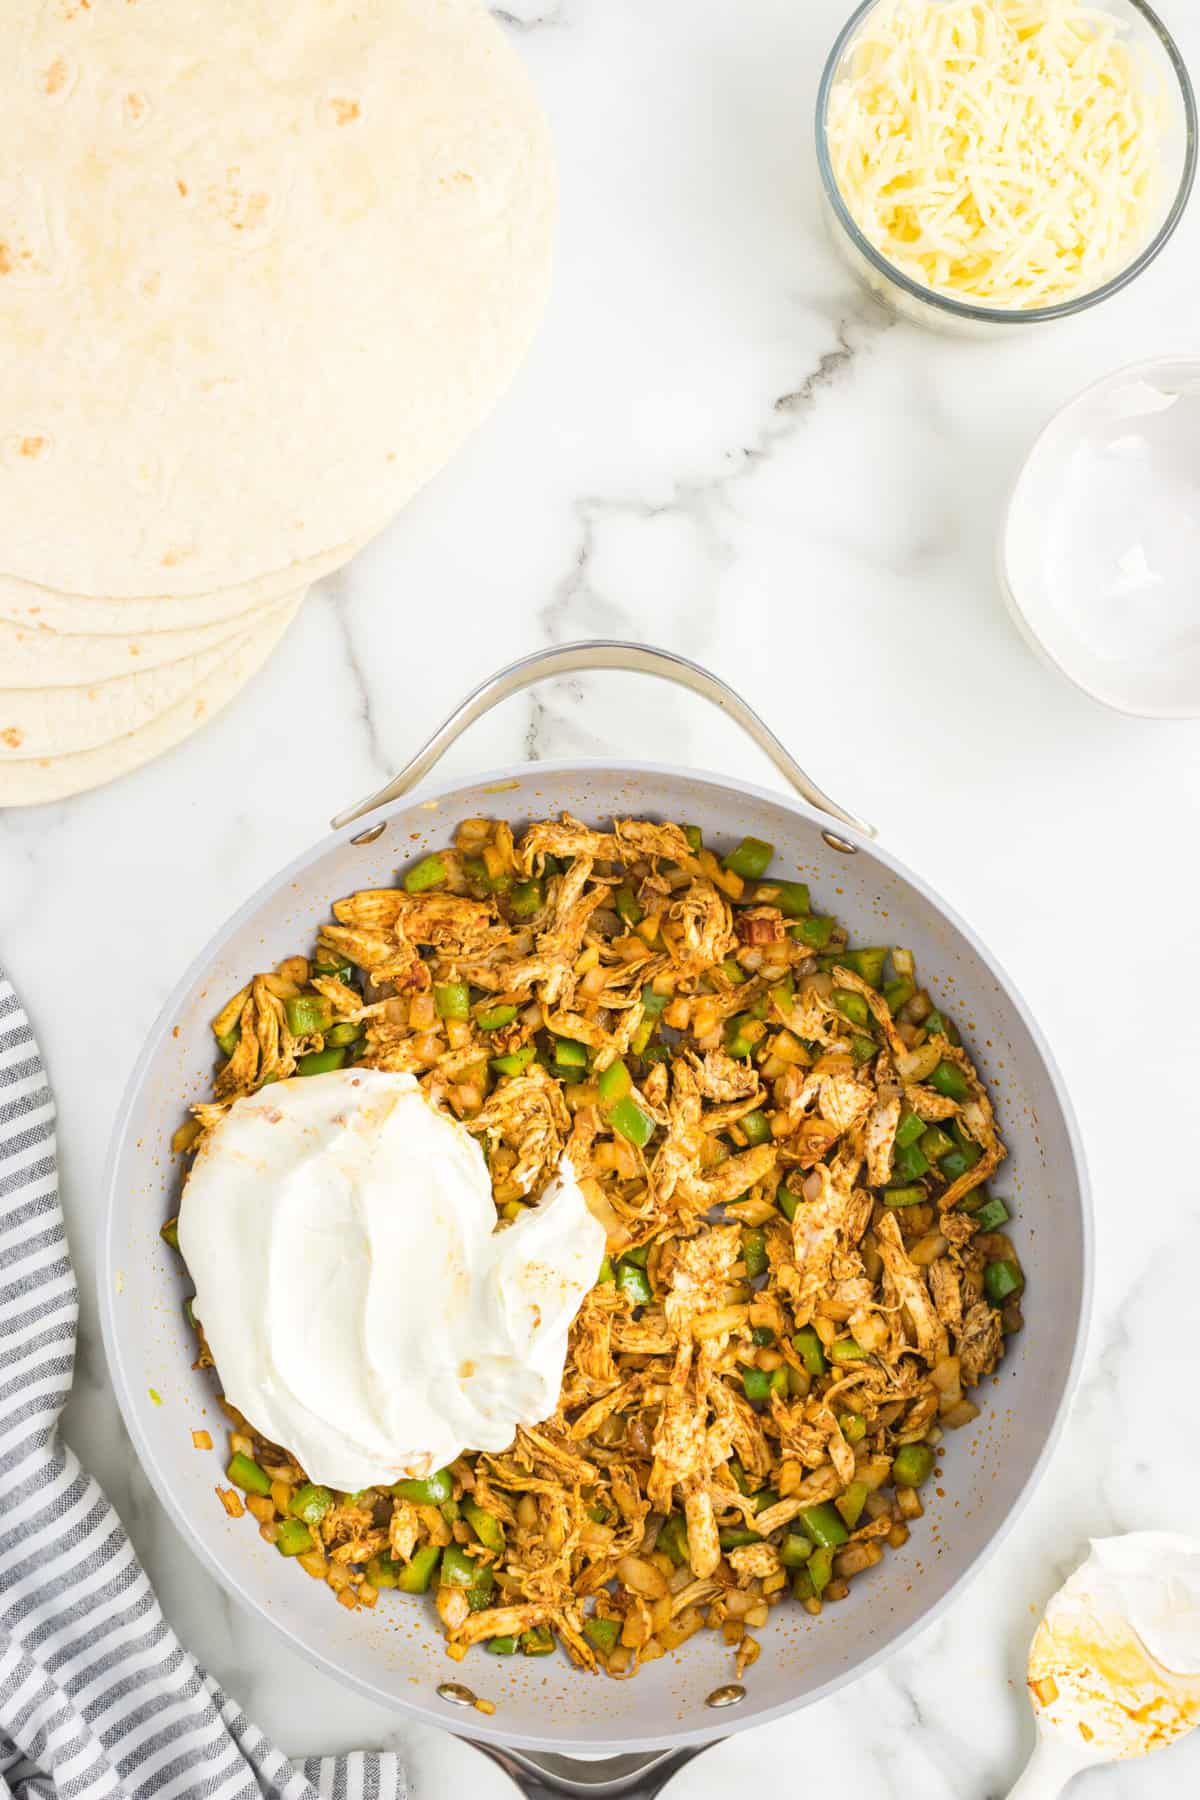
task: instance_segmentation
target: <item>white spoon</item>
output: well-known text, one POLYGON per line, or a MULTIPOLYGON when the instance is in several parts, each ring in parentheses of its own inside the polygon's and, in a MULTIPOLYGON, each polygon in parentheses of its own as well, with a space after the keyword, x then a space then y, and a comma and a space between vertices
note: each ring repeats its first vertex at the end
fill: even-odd
POLYGON ((1148 1532, 1093 1542, 1090 1555, 1050 1600, 1029 1652, 1028 1684, 1038 1729, 1038 1745, 1008 1800, 1053 1800, 1079 1772, 1108 1762, 1142 1757, 1176 1742, 1200 1723, 1200 1542, 1168 1533, 1148 1532))

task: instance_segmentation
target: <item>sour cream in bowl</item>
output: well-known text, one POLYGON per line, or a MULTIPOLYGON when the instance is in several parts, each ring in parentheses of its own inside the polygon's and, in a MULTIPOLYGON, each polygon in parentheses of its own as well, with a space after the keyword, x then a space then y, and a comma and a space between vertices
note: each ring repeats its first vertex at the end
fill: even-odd
POLYGON ((205 1138, 183 1193, 178 1240, 196 1287, 194 1306, 228 1399, 264 1435, 290 1450, 312 1481, 348 1491, 431 1474, 465 1451, 507 1449, 519 1424, 533 1425, 555 1412, 570 1326, 601 1265, 606 1239, 565 1159, 537 1205, 499 1231, 486 1160, 467 1128, 434 1109, 410 1074, 352 1068, 272 1084, 236 1102, 205 1138))

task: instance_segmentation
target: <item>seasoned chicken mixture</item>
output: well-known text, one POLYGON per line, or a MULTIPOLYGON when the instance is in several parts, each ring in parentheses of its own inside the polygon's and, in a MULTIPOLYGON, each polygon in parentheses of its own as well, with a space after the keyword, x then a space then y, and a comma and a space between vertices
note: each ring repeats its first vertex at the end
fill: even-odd
POLYGON ((806 885, 772 872, 773 847, 749 838, 721 857, 694 828, 627 818, 598 831, 567 817, 533 823, 516 840, 506 822, 465 820, 452 847, 411 865, 396 886, 337 899, 311 953, 254 976, 213 1022, 222 1057, 212 1096, 177 1134, 175 1149, 190 1153, 228 1106, 266 1082, 358 1064, 415 1073, 429 1098, 477 1135, 490 1165, 499 1231, 535 1201, 566 1152, 607 1235, 608 1253, 574 1323, 557 1412, 498 1454, 466 1454, 432 1477, 352 1494, 328 1491, 236 1413, 224 1503, 351 1608, 376 1605, 387 1588, 432 1597, 456 1660, 478 1644, 497 1655, 552 1653, 559 1642, 579 1667, 623 1678, 706 1628, 723 1634, 739 1677, 759 1653, 754 1634, 775 1605, 799 1604, 814 1615, 906 1540, 951 1431, 977 1416, 969 1392, 992 1372, 1021 1321, 1022 1274, 1003 1203, 985 1185, 1005 1156, 987 1095, 951 1021, 932 1003, 905 948, 851 947, 836 919, 813 910, 806 885))

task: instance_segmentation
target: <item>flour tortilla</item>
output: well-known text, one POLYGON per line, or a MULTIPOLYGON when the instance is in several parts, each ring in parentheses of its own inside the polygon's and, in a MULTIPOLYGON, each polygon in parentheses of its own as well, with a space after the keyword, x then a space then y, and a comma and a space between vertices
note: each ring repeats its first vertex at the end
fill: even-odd
MULTIPOLYGON (((68 755, 99 747, 145 727, 194 690, 230 658, 230 646, 219 645, 200 654, 187 656, 180 662, 85 685, 0 690, 0 764, 68 755)), ((286 605, 267 615, 262 627, 278 636, 294 609, 286 605)))
MULTIPOLYGON (((367 540, 359 539, 333 547, 322 555, 243 584, 201 595, 117 599, 62 593, 0 573, 0 623, 78 637, 109 636, 129 640, 156 631, 174 633, 231 621, 243 631, 254 626, 256 614, 264 607, 277 604, 349 562, 367 540)), ((25 684, 9 678, 0 646, 0 687, 25 684)))
POLYGON ((94 0, 9 0, 0 82, 5 141, 21 150, 0 173, 0 562, 11 575, 64 593, 108 598, 201 595, 255 580, 377 530, 445 461, 504 391, 533 334, 547 291, 556 185, 548 130, 521 63, 478 0, 94 0))
POLYGON ((242 638, 226 660, 191 692, 144 727, 107 744, 73 754, 0 764, 0 809, 59 801, 125 775, 184 740, 226 706, 267 660, 304 596, 300 594, 288 605, 277 609, 270 624, 263 624, 242 638))
POLYGON ((233 644, 273 609, 267 607, 208 626, 181 631, 153 631, 134 636, 65 634, 39 627, 18 626, 0 619, 0 690, 88 687, 130 674, 154 670, 233 644))

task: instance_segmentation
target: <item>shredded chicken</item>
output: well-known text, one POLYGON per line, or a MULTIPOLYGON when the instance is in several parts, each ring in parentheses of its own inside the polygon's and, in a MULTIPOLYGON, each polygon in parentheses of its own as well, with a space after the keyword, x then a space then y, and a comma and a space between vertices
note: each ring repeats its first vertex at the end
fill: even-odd
POLYGON ((894 1013, 882 988, 883 951, 850 952, 842 928, 825 929, 818 958, 771 886, 739 876, 676 824, 619 818, 604 830, 567 817, 532 823, 516 840, 505 822, 464 820, 433 884, 365 891, 337 899, 313 952, 253 976, 213 1021, 224 1059, 186 1134, 190 1152, 239 1097, 305 1072, 304 1058, 333 1045, 368 1067, 412 1070, 432 1103, 458 1118, 486 1149, 500 1228, 534 1203, 566 1154, 609 1241, 605 1268, 574 1319, 557 1412, 496 1454, 466 1450, 435 1482, 342 1496, 304 1487, 304 1471, 235 1412, 234 1451, 257 1459, 273 1486, 247 1500, 267 1536, 312 1515, 311 1548, 299 1559, 352 1606, 375 1604, 382 1587, 431 1585, 454 1657, 483 1640, 512 1638, 531 1655, 560 1643, 579 1668, 625 1677, 706 1626, 723 1629, 739 1674, 758 1653, 745 1628, 794 1594, 819 1612, 829 1560, 780 1561, 784 1533, 840 1528, 850 1547, 831 1567, 842 1586, 903 1540, 919 1503, 914 1487, 890 1484, 895 1455, 933 1460, 929 1444, 977 1411, 964 1395, 993 1371, 1020 1319, 1021 1269, 983 1185, 1005 1156, 987 1093, 953 1028, 911 981, 894 1013))

